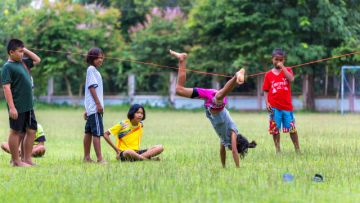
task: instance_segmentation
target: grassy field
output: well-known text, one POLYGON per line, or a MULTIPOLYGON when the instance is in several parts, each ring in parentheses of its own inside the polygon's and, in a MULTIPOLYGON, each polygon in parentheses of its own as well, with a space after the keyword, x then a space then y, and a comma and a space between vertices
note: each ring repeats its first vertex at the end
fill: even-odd
MULTIPOLYGON (((35 159, 38 166, 31 168, 10 168, 8 154, 0 151, 0 202, 175 202, 360 202, 360 115, 341 116, 336 114, 295 113, 303 155, 296 155, 290 139, 287 135, 281 135, 282 155, 276 155, 272 139, 267 133, 267 114, 231 112, 240 131, 249 138, 257 141, 258 147, 250 151, 247 157, 241 161, 239 169, 235 168, 230 151, 227 152, 227 168, 222 169, 219 158, 219 140, 203 112, 159 110, 147 110, 142 148, 157 144, 163 144, 165 149, 160 162, 121 163, 117 161, 111 148, 102 139, 102 150, 105 158, 109 163, 105 165, 82 163, 83 150, 82 143, 84 123, 81 109, 40 109, 36 110, 37 120, 43 125, 47 138, 47 152, 44 158, 35 159), (312 182, 312 178, 316 172, 322 174, 326 180, 321 183, 312 182), (294 174, 293 182, 284 182, 281 177, 285 173, 294 174)), ((105 109, 104 121, 105 129, 126 116, 126 109, 109 109, 105 109)), ((0 116, 0 140, 7 140, 8 128, 7 112, 2 108, 0 116)), ((92 154, 95 160, 94 150, 92 154)))

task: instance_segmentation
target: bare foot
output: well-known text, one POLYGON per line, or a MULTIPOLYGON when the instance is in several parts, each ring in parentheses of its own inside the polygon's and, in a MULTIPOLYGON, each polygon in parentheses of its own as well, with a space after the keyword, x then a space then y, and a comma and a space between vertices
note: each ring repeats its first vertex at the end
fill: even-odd
POLYGON ((151 160, 156 161, 160 161, 161 160, 160 157, 152 157, 151 160))
POLYGON ((10 162, 13 167, 30 167, 33 166, 29 164, 21 161, 15 161, 13 160, 10 162))
POLYGON ((107 164, 108 162, 104 160, 98 160, 97 163, 102 164, 107 164))
POLYGON ((30 161, 24 161, 22 162, 28 164, 32 166, 36 166, 36 164, 34 162, 30 161))
POLYGON ((245 79, 245 70, 246 69, 242 68, 237 72, 236 71, 235 77, 236 75, 236 82, 240 85, 244 83, 245 79))
POLYGON ((170 54, 178 59, 180 60, 178 61, 184 61, 186 59, 187 55, 186 53, 180 53, 170 50, 169 49, 170 54))
POLYGON ((93 163, 96 162, 91 159, 89 158, 84 158, 83 161, 85 163, 93 163))

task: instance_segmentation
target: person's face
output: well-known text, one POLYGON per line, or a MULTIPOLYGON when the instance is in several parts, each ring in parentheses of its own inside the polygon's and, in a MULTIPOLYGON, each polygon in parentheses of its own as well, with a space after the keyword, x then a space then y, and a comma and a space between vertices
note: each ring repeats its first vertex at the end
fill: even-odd
POLYGON ((134 120, 137 122, 143 121, 142 120, 144 116, 144 112, 142 108, 141 109, 140 107, 134 115, 134 120))
POLYGON ((11 60, 16 61, 21 61, 22 57, 23 59, 24 53, 24 48, 20 48, 22 47, 18 48, 15 50, 10 50, 10 52, 9 52, 11 60))
POLYGON ((280 63, 284 64, 285 60, 284 56, 278 55, 276 55, 272 57, 272 62, 275 68, 279 69, 281 67, 278 67, 279 62, 280 63))
POLYGON ((93 62, 95 67, 100 67, 102 64, 104 60, 104 56, 105 55, 101 54, 93 61, 95 62, 93 62))

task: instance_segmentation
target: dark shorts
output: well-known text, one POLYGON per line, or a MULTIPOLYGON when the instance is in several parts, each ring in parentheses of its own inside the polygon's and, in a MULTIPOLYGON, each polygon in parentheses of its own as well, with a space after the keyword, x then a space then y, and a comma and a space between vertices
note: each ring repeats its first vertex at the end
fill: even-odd
POLYGON ((88 134, 92 134, 92 136, 103 136, 104 132, 103 123, 102 114, 98 113, 96 113, 87 117, 87 120, 85 126, 85 133, 88 134))
MULTIPOLYGON (((132 162, 136 161, 140 161, 142 160, 138 160, 130 158, 125 158, 123 154, 123 150, 120 154, 120 160, 123 161, 128 161, 132 162)), ((148 149, 144 149, 142 150, 136 151, 137 153, 141 155, 141 154, 145 153, 148 149)))
POLYGON ((9 120, 10 128, 15 131, 22 132, 20 133, 25 133, 27 128, 28 129, 37 130, 37 123, 35 115, 33 110, 31 110, 26 112, 20 113, 18 114, 18 118, 15 120, 11 118, 9 118, 9 120))

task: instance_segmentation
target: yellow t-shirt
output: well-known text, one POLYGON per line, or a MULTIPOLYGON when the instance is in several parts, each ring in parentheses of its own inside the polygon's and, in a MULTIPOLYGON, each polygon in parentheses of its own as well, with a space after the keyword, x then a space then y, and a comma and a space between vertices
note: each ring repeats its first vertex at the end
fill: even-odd
POLYGON ((45 134, 43 128, 40 124, 37 124, 37 130, 35 135, 34 144, 35 145, 39 144, 40 142, 44 142, 46 141, 45 136, 45 134))
POLYGON ((137 126, 133 126, 129 119, 120 122, 113 126, 109 129, 109 132, 116 137, 117 143, 116 142, 116 147, 122 151, 127 150, 133 150, 138 151, 140 148, 140 144, 143 131, 143 126, 142 122, 138 123, 138 125, 137 126))

